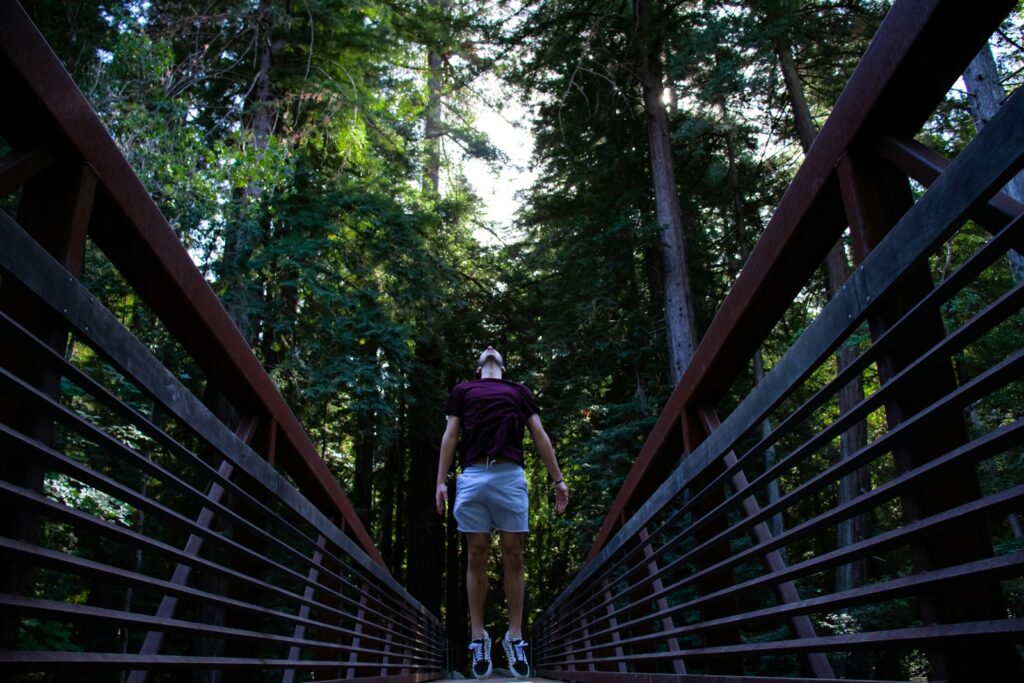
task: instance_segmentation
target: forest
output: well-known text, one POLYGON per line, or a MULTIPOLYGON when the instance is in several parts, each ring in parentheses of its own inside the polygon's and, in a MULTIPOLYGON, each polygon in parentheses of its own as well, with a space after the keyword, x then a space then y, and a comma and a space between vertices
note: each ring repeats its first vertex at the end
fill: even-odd
MULTIPOLYGON (((526 552, 527 624, 575 575, 649 430, 891 3, 879 0, 260 0, 22 0, 25 7, 87 98, 306 429, 373 538, 393 576, 444 623, 453 643, 468 633, 464 547, 453 518, 436 514, 433 489, 449 391, 473 375, 479 350, 491 344, 503 353, 510 378, 532 388, 571 492, 569 511, 556 515, 551 481, 527 439, 532 528, 526 552), (495 217, 480 169, 506 183, 528 179, 505 214, 495 217), (528 168, 516 168, 511 149, 533 145, 528 168), (482 123, 496 115, 510 120, 514 137, 482 123)), ((1019 6, 972 64, 989 76, 964 75, 917 139, 950 157, 958 153, 1019 83, 1024 66, 1024 4, 1019 6)), ((125 325, 185 381, 198 374, 99 251, 90 250, 83 279, 125 325)), ((746 391, 772 366, 841 285, 854 262, 841 241, 760 350, 734 391, 746 391)), ((1024 278, 1024 264, 1014 253, 976 286, 996 290, 1024 278)), ((1024 333, 1019 320, 1001 328, 979 352, 999 359, 1024 333)), ((502 624, 500 562, 494 561, 487 623, 502 624)), ((978 246, 970 231, 935 262, 950 267, 978 246)), ((47 481, 49 494, 68 500, 86 495, 67 480, 47 481)), ((1024 459, 991 475, 1010 482, 1024 480, 1024 459)), ((110 520, 129 514, 103 498, 94 499, 110 520)), ((1021 547, 1021 525, 1011 514, 1012 544, 1021 547)), ((1024 201, 1024 183, 1017 179, 1007 191, 1024 201)), ((999 405, 974 419, 998 421, 999 405)), ((962 363, 988 366, 992 359, 964 357, 962 363)), ((1012 414, 1020 391, 1002 397, 1012 414)))

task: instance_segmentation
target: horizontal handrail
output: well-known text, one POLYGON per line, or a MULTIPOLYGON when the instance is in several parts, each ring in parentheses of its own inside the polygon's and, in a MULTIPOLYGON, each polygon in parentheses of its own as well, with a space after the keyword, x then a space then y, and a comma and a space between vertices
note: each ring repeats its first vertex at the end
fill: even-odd
MULTIPOLYGON (((58 401, 6 369, 0 368, 3 391, 39 416, 48 417, 99 448, 114 461, 122 461, 178 497, 159 500, 106 465, 97 466, 39 442, 12 425, 0 424, 0 437, 5 449, 132 506, 171 530, 176 528, 205 543, 208 553, 228 555, 230 564, 205 557, 176 544, 150 537, 148 532, 113 524, 36 491, 0 480, 0 500, 37 517, 66 524, 82 533, 130 548, 154 561, 161 557, 223 581, 234 591, 249 591, 259 598, 227 599, 214 591, 159 580, 131 571, 5 539, 5 553, 30 566, 50 566, 76 577, 102 576, 150 595, 175 595, 178 600, 218 606, 228 613, 251 614, 321 634, 320 638, 294 637, 243 628, 214 628, 204 623, 125 609, 83 607, 30 596, 0 596, 12 613, 78 621, 83 619, 236 641, 259 640, 264 648, 290 646, 308 654, 320 650, 344 651, 354 670, 423 669, 422 680, 441 669, 440 622, 266 461, 229 430, 88 292, 9 217, 0 212, 0 271, 6 284, 17 282, 66 324, 77 340, 101 352, 109 363, 144 391, 165 411, 232 466, 230 477, 216 471, 198 455, 199 450, 182 442, 124 403, 5 314, 0 314, 0 332, 89 394, 115 409, 115 414, 149 434, 177 464, 165 466, 91 421, 90 417, 58 401), (182 478, 182 468, 229 491, 230 498, 213 499, 182 478), (202 522, 180 505, 185 500, 213 514, 202 522), (209 524, 214 519, 235 529, 230 537, 209 524), (401 654, 390 668, 381 653, 393 649, 401 654), (232 567, 238 562, 249 568, 244 572, 232 567), (340 646, 338 637, 351 641, 340 646), (274 575, 272 583, 260 577, 274 575)), ((97 661, 154 670, 168 660, 149 652, 117 659, 93 653, 97 661)), ((67 652, 47 652, 34 655, 56 668, 67 663, 67 652)), ((323 669, 319 660, 291 659, 290 669, 323 669)), ((28 666, 29 654, 16 653, 7 662, 12 666, 28 666)), ((217 667, 253 666, 225 657, 217 667)))
POLYGON ((118 671, 131 683, 145 683, 155 672, 188 669, 293 681, 351 678, 412 683, 440 678, 446 656, 441 622, 392 578, 364 527, 296 417, 74 83, 16 1, 0 0, 0 83, 18 105, 0 110, 0 136, 12 150, 0 159, 0 193, 19 192, 17 219, 0 211, 0 444, 4 457, 0 486, 0 662, 4 672, 118 671), (201 400, 79 280, 87 249, 98 247, 206 377, 206 396, 201 400), (215 394, 239 413, 238 426, 228 424, 204 400, 215 394))
POLYGON ((1001 583, 1024 576, 1021 553, 1006 551, 1007 519, 1021 509, 1024 491, 1018 482, 989 481, 1024 445, 1024 415, 1002 404, 1024 376, 1024 349, 1006 347, 1007 326, 1018 326, 1024 286, 1001 274, 1009 250, 1024 247, 1024 206, 999 192, 1024 164, 1024 96, 1016 94, 952 162, 912 139, 1012 5, 992 2, 982 8, 955 0, 900 1, 889 12, 651 431, 578 574, 534 623, 535 663, 542 674, 569 680, 791 680, 795 672, 822 680, 847 680, 867 672, 867 664, 918 648, 935 678, 959 682, 1024 676, 1015 648, 1024 640, 1024 626, 1001 583), (717 409, 801 288, 812 286, 815 272, 848 227, 857 267, 762 378, 741 393, 719 421, 717 409), (932 255, 955 245, 958 259, 936 279, 931 272, 932 255), (974 352, 999 335, 1001 352, 978 367, 974 352), (974 413, 995 401, 1003 422, 989 425, 974 413), (986 243, 975 241, 971 218, 992 235, 986 243), (992 549, 997 532, 1004 543, 1001 556, 992 549), (911 178, 927 188, 915 198, 911 178), (863 381, 852 400, 848 388, 863 381))
POLYGON ((0 174, 13 190, 46 166, 46 161, 75 159, 87 166, 97 179, 97 200, 106 215, 89 226, 90 236, 222 393, 242 414, 255 414, 276 425, 280 435, 276 450, 277 462, 323 512, 338 519, 361 546, 382 568, 384 563, 364 527, 303 428, 219 300, 68 73, 19 4, 12 0, 0 1, 0 73, 4 73, 4 85, 20 111, 0 118, 0 134, 14 150, 17 173, 0 174))
POLYGON ((590 561, 674 465, 681 452, 664 448, 675 431, 683 431, 683 452, 693 451, 703 437, 691 412, 698 406, 715 404, 739 374, 848 224, 836 199, 839 191, 836 170, 846 156, 862 149, 871 149, 887 138, 914 135, 1013 3, 1004 2, 976 4, 944 0, 896 1, 840 97, 697 348, 690 364, 663 408, 605 518, 586 558, 590 561))

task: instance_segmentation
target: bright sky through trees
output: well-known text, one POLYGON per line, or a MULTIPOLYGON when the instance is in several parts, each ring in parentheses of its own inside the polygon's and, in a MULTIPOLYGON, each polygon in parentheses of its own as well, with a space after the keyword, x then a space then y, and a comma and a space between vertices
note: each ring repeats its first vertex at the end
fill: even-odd
POLYGON ((516 98, 500 91, 503 86, 491 78, 487 78, 484 88, 485 101, 478 100, 475 106, 478 127, 508 159, 506 163, 491 164, 481 159, 467 159, 463 162, 466 176, 484 204, 483 220, 492 225, 494 232, 479 226, 474 232, 474 238, 487 245, 498 243, 495 233, 504 239, 514 234, 513 223, 521 202, 516 195, 530 187, 537 176, 530 166, 534 145, 533 136, 529 128, 530 113, 516 98), (489 103, 498 103, 502 108, 501 112, 489 103))

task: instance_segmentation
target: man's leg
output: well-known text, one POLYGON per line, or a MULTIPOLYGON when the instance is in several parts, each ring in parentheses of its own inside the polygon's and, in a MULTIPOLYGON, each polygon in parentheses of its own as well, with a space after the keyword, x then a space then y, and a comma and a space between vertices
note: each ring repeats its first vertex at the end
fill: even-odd
POLYGON ((513 640, 522 638, 522 616, 525 586, 525 578, 523 562, 523 550, 525 533, 519 532, 508 532, 502 531, 500 536, 504 574, 504 586, 508 608, 509 620, 509 635, 513 640))
POLYGON ((468 554, 467 571, 467 589, 472 632, 472 639, 482 639, 484 632, 484 609, 487 590, 487 566, 490 544, 490 535, 486 533, 467 533, 468 554))

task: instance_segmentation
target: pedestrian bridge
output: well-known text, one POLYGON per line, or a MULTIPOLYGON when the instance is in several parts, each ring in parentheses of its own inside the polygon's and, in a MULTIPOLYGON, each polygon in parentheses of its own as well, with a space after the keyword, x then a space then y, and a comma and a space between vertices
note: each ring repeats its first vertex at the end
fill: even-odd
MULTIPOLYGON (((1019 392, 1024 353, 1019 343, 992 366, 971 365, 971 349, 995 328, 1018 323, 1024 290, 1009 279, 965 310, 958 294, 1024 244, 1021 205, 999 191, 1024 163, 1024 98, 1014 96, 957 157, 950 160, 914 140, 958 76, 1016 3, 1007 1, 897 0, 803 163, 644 445, 579 572, 531 626, 534 670, 548 679, 640 682, 907 679, 920 674, 891 665, 910 654, 932 681, 1022 681, 1024 551, 1006 542, 1024 505, 1024 483, 998 477, 1007 462, 1021 459, 1024 430, 1020 406, 997 401, 1019 392), (749 367, 760 346, 847 229, 858 267, 762 380, 750 385, 749 367), (974 252, 937 268, 934 257, 963 230, 985 231, 974 252), (839 458, 839 444, 867 420, 868 437, 839 458), (808 553, 806 539, 828 537, 830 552, 808 553), (871 378, 863 395, 844 395, 857 377, 871 378), (979 419, 987 405, 1003 405, 999 419, 979 419)), ((0 550, 0 667, 6 680, 60 680, 429 681, 447 675, 443 624, 396 582, 307 435, 75 85, 16 1, 0 1, 0 133, 8 150, 0 160, 0 197, 18 196, 16 216, 0 213, 0 550), (100 250, 207 377, 202 401, 80 281, 86 247, 100 250), (62 477, 85 484, 137 511, 131 525, 107 519, 48 484, 62 477), (85 623, 80 642, 27 641, 18 634, 27 623, 85 623), (86 396, 124 429, 103 430, 70 396, 86 396), (82 372, 69 345, 106 363, 102 378, 82 372), (208 407, 219 397, 236 409, 240 419, 226 421, 208 407), (80 586, 79 598, 55 600, 46 585, 80 586)))

